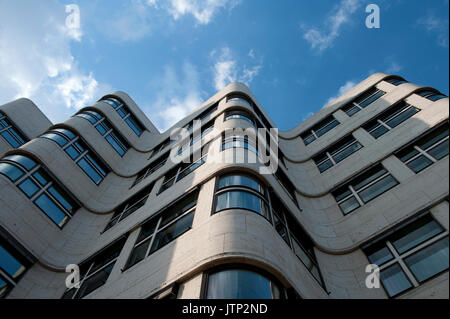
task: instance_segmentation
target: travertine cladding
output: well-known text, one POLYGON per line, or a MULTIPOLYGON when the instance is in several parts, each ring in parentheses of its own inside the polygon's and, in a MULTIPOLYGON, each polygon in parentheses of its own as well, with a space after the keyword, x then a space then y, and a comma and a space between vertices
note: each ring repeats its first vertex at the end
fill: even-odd
MULTIPOLYGON (((245 84, 233 83, 212 97, 173 127, 184 127, 206 109, 218 102, 218 110, 206 119, 214 121, 214 132, 207 135, 204 142, 212 141, 208 156, 224 155, 229 163, 215 163, 202 166, 166 191, 157 195, 165 173, 176 165, 169 161, 161 168, 134 187, 130 188, 138 172, 167 151, 170 147, 149 159, 153 148, 170 136, 172 129, 161 134, 128 95, 118 91, 111 95, 122 99, 147 130, 138 138, 110 105, 100 101, 86 108, 102 113, 130 144, 130 150, 121 158, 87 120, 74 117, 54 127, 69 127, 82 136, 112 170, 99 186, 94 185, 56 143, 37 136, 53 126, 31 101, 22 99, 0 107, 33 140, 10 154, 19 152, 33 156, 45 165, 83 205, 61 231, 4 176, 0 174, 0 224, 39 260, 10 293, 9 298, 60 298, 65 289, 65 266, 70 263, 78 263, 124 234, 130 235, 106 284, 90 294, 87 298, 144 298, 175 282, 182 282, 179 292, 180 298, 199 298, 203 271, 218 264, 234 262, 251 264, 271 272, 286 286, 292 286, 303 298, 387 298, 383 289, 365 289, 365 267, 369 262, 359 247, 363 243, 420 211, 429 208, 436 219, 448 230, 448 202, 442 201, 448 194, 448 156, 427 169, 427 174, 414 174, 391 153, 449 116, 448 97, 435 103, 416 95, 410 95, 420 87, 410 83, 395 86, 383 81, 389 75, 376 73, 290 131, 280 132, 280 148, 287 157, 287 169, 281 168, 295 184, 301 209, 297 208, 273 175, 261 175, 261 181, 270 185, 306 230, 316 245, 316 253, 328 291, 320 286, 265 219, 251 212, 235 209, 211 215, 216 175, 235 169, 258 173, 258 165, 233 163, 233 150, 221 151, 221 134, 227 128, 250 128, 249 122, 237 119, 224 122, 224 111, 241 109, 254 114, 253 107, 242 101, 226 102, 225 95, 238 92, 251 98, 271 125, 275 126, 245 84), (201 185, 192 230, 126 271, 122 271, 139 233, 141 223, 197 185, 201 185), (344 218, 329 190, 371 165, 380 161, 401 184, 344 218), (374 116, 407 96, 407 102, 423 110, 412 118, 377 140, 359 127, 374 116), (341 163, 320 174, 311 158, 335 141, 352 132, 364 147, 341 163), (154 181, 155 185, 145 205, 106 232, 102 232, 110 219, 115 207, 154 181), (359 93, 375 84, 387 94, 352 118, 339 109, 359 93), (306 147, 298 136, 330 113, 342 123, 333 130, 306 147)), ((405 298, 448 298, 448 272, 401 296, 405 298)))

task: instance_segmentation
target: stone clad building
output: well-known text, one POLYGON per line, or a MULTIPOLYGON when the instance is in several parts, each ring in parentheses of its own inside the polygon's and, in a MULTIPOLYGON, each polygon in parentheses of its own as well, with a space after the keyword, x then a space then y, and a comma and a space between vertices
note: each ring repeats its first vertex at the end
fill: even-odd
POLYGON ((269 130, 259 135, 251 133, 254 128, 274 128, 274 123, 245 84, 233 83, 216 94, 174 126, 184 133, 173 140, 174 129, 161 134, 128 95, 122 92, 116 92, 81 110, 63 123, 53 125, 30 100, 22 99, 0 106, 0 298, 303 298, 307 299, 362 298, 449 298, 448 247, 449 235, 449 98, 435 89, 410 83, 399 77, 377 72, 291 130, 272 135, 269 130), (261 159, 270 147, 278 159, 276 174, 261 174, 261 159), (66 288, 66 265, 78 264, 81 284, 70 289, 66 288), (378 265, 382 286, 370 289, 366 284, 368 264, 378 265), (231 129, 248 129, 248 135, 231 129), (173 161, 175 155, 185 161, 173 161))

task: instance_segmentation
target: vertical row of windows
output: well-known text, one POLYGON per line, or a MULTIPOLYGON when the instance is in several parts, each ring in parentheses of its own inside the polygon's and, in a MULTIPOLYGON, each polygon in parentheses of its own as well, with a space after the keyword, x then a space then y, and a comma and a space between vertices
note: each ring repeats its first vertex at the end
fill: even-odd
POLYGON ((109 169, 87 145, 83 139, 68 129, 59 128, 53 129, 40 136, 49 139, 57 143, 65 152, 86 174, 96 185, 100 184, 109 172, 109 169))
POLYGON ((313 158, 314 161, 319 169, 321 173, 325 171, 343 160, 363 147, 351 134, 333 145, 328 148, 313 158))
POLYGON ((191 228, 195 212, 197 202, 198 192, 195 191, 185 197, 145 223, 141 226, 141 230, 126 265, 125 269, 128 269, 144 259, 148 256, 164 246, 168 244, 183 234, 191 228))
POLYGON ((14 126, 12 122, 8 119, 6 115, 0 111, 0 134, 4 139, 6 141, 14 148, 17 148, 26 143, 28 140, 22 132, 20 132, 18 128, 14 126))
POLYGON ((127 106, 123 102, 116 98, 110 97, 109 98, 103 99, 102 102, 104 102, 112 106, 121 117, 133 131, 137 136, 141 136, 143 131, 143 127, 131 112, 127 106))
POLYGON ((278 233, 311 273, 316 280, 323 286, 323 283, 314 253, 313 244, 309 238, 304 232, 281 201, 274 192, 269 190, 256 178, 246 174, 238 173, 234 173, 221 176, 218 180, 216 189, 214 213, 230 209, 245 209, 256 213, 262 216, 270 222, 278 233))
POLYGON ((381 237, 364 245, 362 248, 371 263, 377 265, 380 270, 380 278, 384 288, 390 297, 394 297, 412 288, 417 287, 429 279, 441 273, 449 268, 449 241, 448 232, 438 223, 433 218, 429 212, 425 212, 411 220, 398 226, 381 237))
POLYGON ((27 156, 21 155, 10 155, 0 160, 0 173, 8 178, 44 213, 57 225, 61 227, 68 221, 79 207, 75 201, 50 175, 46 168, 36 162, 27 156))
POLYGON ((444 124, 428 132, 417 140, 411 143, 399 151, 394 154, 411 169, 417 174, 421 171, 449 154, 449 126, 447 121, 444 124))
POLYGON ((96 255, 83 262, 79 265, 80 271, 80 288, 73 288, 66 291, 62 297, 64 299, 81 299, 105 284, 114 267, 115 264, 126 241, 126 237, 123 237, 96 255))
POLYGON ((373 167, 358 175, 332 192, 332 194, 335 198, 340 208, 345 215, 351 212, 367 203, 400 183, 380 164, 378 164, 373 167))
POLYGON ((114 129, 109 121, 103 116, 96 112, 87 110, 75 115, 89 121, 106 140, 121 157, 128 151, 129 147, 128 143, 124 140, 122 136, 114 129))
POLYGON ((185 150, 192 146, 196 143, 201 140, 214 130, 214 122, 211 122, 206 125, 204 125, 201 129, 201 133, 194 137, 192 133, 189 141, 179 148, 178 153, 178 155, 182 154, 185 150))
POLYGON ((10 291, 15 287, 22 277, 28 268, 32 265, 32 261, 21 251, 16 246, 11 244, 7 238, 2 237, 2 229, 0 229, 0 299, 5 298, 10 291))

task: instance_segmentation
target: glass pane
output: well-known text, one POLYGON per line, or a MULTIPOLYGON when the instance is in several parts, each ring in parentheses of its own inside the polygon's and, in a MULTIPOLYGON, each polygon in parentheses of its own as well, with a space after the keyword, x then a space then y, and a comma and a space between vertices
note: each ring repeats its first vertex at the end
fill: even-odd
POLYGON ((122 156, 126 153, 125 152, 120 146, 114 138, 113 138, 110 133, 109 135, 105 136, 105 138, 109 143, 115 150, 120 156, 122 156))
POLYGON ((119 115, 122 117, 120 118, 124 118, 128 113, 126 113, 123 107, 121 108, 120 108, 116 110, 119 115))
POLYGON ((221 177, 219 181, 218 189, 222 189, 226 187, 233 186, 242 186, 247 187, 259 192, 263 189, 262 188, 259 182, 252 178, 248 176, 240 175, 226 175, 228 176, 221 177))
POLYGON ((340 203, 339 206, 344 214, 345 215, 360 207, 360 205, 356 198, 352 196, 348 199, 340 203))
POLYGON ((316 131, 316 135, 319 137, 323 135, 327 132, 329 131, 340 124, 337 120, 334 119, 331 123, 328 124, 324 127, 317 130, 316 131))
POLYGON ((13 128, 11 128, 10 131, 13 136, 17 139, 15 140, 18 140, 21 145, 25 144, 25 138, 17 131, 13 128))
POLYGON ((306 145, 307 145, 314 141, 316 139, 314 135, 311 134, 303 138, 305 146, 306 145))
POLYGON ((395 265, 389 267, 385 269, 380 272, 380 278, 386 291, 390 297, 392 297, 412 287, 411 283, 409 281, 398 264, 393 264, 395 265))
POLYGON ((114 266, 114 262, 92 276, 85 280, 82 285, 77 294, 76 298, 82 298, 106 283, 107 280, 114 266))
POLYGON ((364 100, 358 103, 362 108, 364 108, 372 103, 378 99, 386 93, 382 91, 379 91, 364 100))
POLYGON ((8 275, 15 279, 17 278, 24 272, 25 268, 20 262, 16 260, 16 258, 11 255, 6 249, 1 246, 0 247, 0 265, 1 269, 5 271, 8 275))
POLYGON ((390 240, 398 252, 401 254, 414 247, 421 243, 422 243, 440 233, 443 231, 442 227, 429 215, 427 215, 413 222, 400 230, 393 235, 390 240))
POLYGON ((333 195, 338 202, 348 196, 352 194, 349 188, 347 187, 342 187, 333 192, 333 195))
POLYGON ((324 172, 325 171, 334 165, 333 164, 331 161, 332 160, 328 160, 324 162, 318 166, 320 172, 324 172))
POLYGON ((383 167, 382 165, 377 165, 377 166, 363 173, 355 178, 351 183, 356 191, 362 188, 368 184, 372 182, 383 175, 387 173, 387 172, 383 167))
POLYGON ((73 202, 58 186, 54 185, 50 187, 49 186, 48 190, 51 195, 70 213, 73 213, 74 208, 75 204, 73 202))
POLYGON ((433 95, 428 97, 429 100, 433 101, 437 101, 439 100, 448 97, 445 95, 439 94, 435 94, 433 95))
POLYGON ((40 195, 34 202, 42 211, 58 225, 61 226, 66 222, 67 218, 67 217, 61 209, 44 193, 45 194, 40 195))
POLYGON ((20 184, 18 186, 30 199, 39 189, 39 187, 29 178, 27 178, 20 184))
POLYGON ((76 150, 72 145, 67 148, 66 148, 65 152, 74 160, 80 155, 80 152, 77 150, 76 150))
POLYGON ((411 168, 415 173, 417 173, 421 171, 432 164, 433 164, 431 160, 430 160, 424 156, 420 156, 418 157, 407 164, 407 166, 411 168))
POLYGON ((229 191, 231 192, 226 192, 218 195, 217 198, 216 208, 216 212, 226 209, 236 208, 247 209, 251 210, 260 214, 263 213, 261 205, 262 199, 255 195, 247 192, 239 191, 229 191))
POLYGON ((311 270, 314 266, 314 265, 311 259, 298 242, 293 236, 292 239, 293 248, 294 252, 302 262, 308 270, 311 270))
POLYGON ((393 257, 386 245, 385 242, 380 240, 380 241, 374 244, 369 247, 364 251, 367 255, 368 258, 371 263, 380 266, 385 263, 393 259, 393 257))
POLYGON ((379 127, 369 133, 375 138, 377 138, 383 135, 390 130, 387 129, 387 128, 381 125, 379 127))
POLYGON ((439 273, 449 268, 449 238, 447 237, 405 259, 405 261, 414 274, 417 279, 422 282, 439 273))
POLYGON ((0 277, 0 299, 5 298, 5 297, 8 292, 12 287, 10 286, 0 277))
POLYGON ((448 124, 444 125, 428 134, 421 139, 417 142, 417 145, 424 150, 428 149, 431 146, 435 144, 439 141, 444 139, 445 137, 449 136, 449 131, 448 124))
POLYGON ((397 185, 399 183, 391 176, 389 175, 372 185, 367 188, 359 193, 358 194, 362 200, 366 203, 371 200, 377 197, 383 193, 397 185))
POLYGON ((356 142, 345 149, 339 153, 335 155, 333 155, 333 157, 336 163, 338 163, 346 158, 352 154, 357 151, 361 148, 361 144, 360 144, 357 142, 356 142))
POLYGON ((125 121, 133 131, 134 131, 137 136, 141 136, 142 132, 140 125, 138 125, 135 119, 131 117, 133 116, 131 114, 125 121))
POLYGON ((51 180, 47 173, 42 169, 39 169, 32 175, 38 182, 39 183, 43 186, 44 186, 51 180))
POLYGON ((125 268, 129 268, 133 266, 145 258, 145 257, 151 238, 146 241, 138 246, 135 247, 131 253, 128 262, 125 268))
POLYGON ((7 130, 0 133, 5 139, 13 148, 17 148, 21 146, 21 145, 13 136, 8 130, 7 130))
POLYGON ((207 294, 206 299, 275 299, 275 297, 279 297, 279 289, 268 279, 256 273, 244 270, 227 270, 208 275, 208 281, 207 294))
POLYGON ((406 147, 408 148, 404 149, 396 154, 399 158, 401 161, 405 162, 412 158, 419 153, 414 147, 406 147))
POLYGON ((273 215, 274 225, 275 229, 278 233, 288 245, 289 246, 291 246, 289 242, 288 234, 287 233, 287 229, 284 223, 284 222, 281 221, 280 217, 276 216, 278 215, 274 213, 273 215))
POLYGON ((95 126, 95 127, 97 130, 102 136, 106 134, 106 131, 107 133, 105 126, 104 128, 103 123, 101 123, 95 126))
POLYGON ((347 114, 348 116, 352 116, 358 112, 361 111, 359 110, 361 109, 356 106, 352 104, 350 107, 343 109, 347 114))
POLYGON ((9 155, 11 156, 7 156, 2 160, 9 160, 17 163, 24 167, 25 169, 29 171, 33 169, 37 165, 35 161, 27 157, 20 155, 9 155))
POLYGON ((68 143, 68 140, 64 137, 58 134, 52 133, 47 133, 41 136, 50 139, 54 141, 62 147, 68 143))
POLYGON ((447 140, 428 151, 428 153, 436 159, 439 160, 449 154, 449 141, 447 138, 447 140))
POLYGON ((410 107, 409 109, 399 114, 399 115, 392 119, 386 122, 387 125, 393 128, 397 126, 414 115, 415 114, 419 112, 419 110, 413 107, 410 107))
POLYGON ((192 225, 193 218, 194 216, 194 212, 191 212, 178 220, 163 230, 158 232, 155 237, 150 253, 152 253, 162 247, 169 243, 188 230, 189 230, 192 225))
POLYGON ((17 167, 11 164, 7 163, 0 163, 0 173, 4 175, 10 179, 13 182, 17 181, 18 179, 24 175, 24 172, 17 167))
POLYGON ((93 156, 88 153, 85 155, 86 157, 92 165, 96 166, 95 167, 100 173, 103 177, 107 175, 107 173, 103 167, 99 164, 99 160, 93 158, 93 156))
POLYGON ((93 182, 97 184, 102 181, 102 176, 100 176, 96 170, 83 158, 77 162, 78 166, 90 177, 93 182))

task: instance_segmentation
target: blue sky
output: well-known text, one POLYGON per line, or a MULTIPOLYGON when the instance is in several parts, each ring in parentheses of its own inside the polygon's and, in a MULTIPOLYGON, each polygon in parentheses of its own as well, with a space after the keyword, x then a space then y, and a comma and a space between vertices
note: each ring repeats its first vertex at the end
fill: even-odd
POLYGON ((166 129, 230 82, 239 81, 246 83, 280 129, 285 131, 295 126, 338 96, 374 72, 398 73, 411 82, 434 87, 448 95, 449 83, 449 0, 354 0, 314 1, 284 0, 280 1, 258 0, 58 0, 0 0, 0 105, 21 96, 31 98, 53 122, 62 122, 81 108, 91 104, 103 95, 116 90, 126 91, 161 130, 166 129), (371 3, 377 4, 381 11, 381 29, 368 29, 365 25, 366 16, 365 7, 371 3), (65 6, 69 4, 79 5, 81 23, 79 28, 67 28, 65 6))

